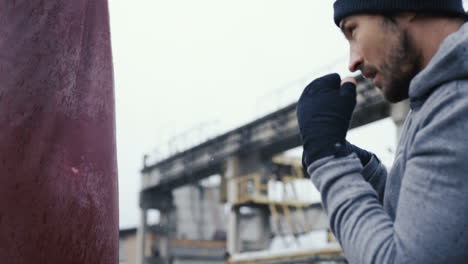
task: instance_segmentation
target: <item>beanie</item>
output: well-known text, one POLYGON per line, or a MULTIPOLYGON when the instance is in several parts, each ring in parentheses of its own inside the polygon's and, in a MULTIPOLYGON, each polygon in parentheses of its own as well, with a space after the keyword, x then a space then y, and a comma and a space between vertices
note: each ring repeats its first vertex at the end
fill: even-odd
POLYGON ((356 14, 389 13, 403 12, 407 11, 420 12, 427 12, 459 16, 467 16, 463 7, 462 0, 337 0, 334 4, 334 19, 337 26, 339 26, 340 21, 345 17, 356 14))

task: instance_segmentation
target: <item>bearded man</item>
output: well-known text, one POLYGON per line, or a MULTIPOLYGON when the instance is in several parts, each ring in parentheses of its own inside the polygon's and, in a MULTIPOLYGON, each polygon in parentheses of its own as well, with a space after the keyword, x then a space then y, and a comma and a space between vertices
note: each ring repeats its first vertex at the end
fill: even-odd
POLYGON ((371 264, 403 263, 420 264, 443 263, 468 263, 468 28, 467 17, 461 0, 337 0, 334 5, 334 18, 350 45, 350 72, 361 71, 364 76, 371 79, 389 102, 395 103, 409 98, 410 111, 404 125, 393 166, 388 174, 376 156, 347 142, 345 138, 356 102, 356 81, 352 78, 341 79, 338 74, 327 75, 314 81, 306 87, 299 100, 297 108, 297 116, 304 147, 303 162, 312 181, 321 193, 323 205, 329 217, 331 229, 340 243, 349 262, 353 264, 371 264))

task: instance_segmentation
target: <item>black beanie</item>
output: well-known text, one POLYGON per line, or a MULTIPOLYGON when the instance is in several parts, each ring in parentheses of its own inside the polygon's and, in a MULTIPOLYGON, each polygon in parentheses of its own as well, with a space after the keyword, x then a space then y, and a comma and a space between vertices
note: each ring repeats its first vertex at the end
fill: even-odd
POLYGON ((410 11, 419 12, 427 12, 459 16, 466 16, 465 9, 464 11, 462 0, 337 0, 334 4, 334 19, 337 26, 339 26, 340 21, 344 18, 351 15, 356 14, 390 13, 410 11))

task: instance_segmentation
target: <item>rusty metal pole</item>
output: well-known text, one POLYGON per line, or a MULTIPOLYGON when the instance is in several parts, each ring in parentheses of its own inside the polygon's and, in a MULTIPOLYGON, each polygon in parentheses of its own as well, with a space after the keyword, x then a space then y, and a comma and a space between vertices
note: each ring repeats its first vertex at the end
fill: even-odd
POLYGON ((118 212, 114 109, 113 75, 107 0, 54 0, 40 1, 18 0, 14 1, 0 0, 0 262, 12 264, 40 263, 55 264, 118 264, 118 212))

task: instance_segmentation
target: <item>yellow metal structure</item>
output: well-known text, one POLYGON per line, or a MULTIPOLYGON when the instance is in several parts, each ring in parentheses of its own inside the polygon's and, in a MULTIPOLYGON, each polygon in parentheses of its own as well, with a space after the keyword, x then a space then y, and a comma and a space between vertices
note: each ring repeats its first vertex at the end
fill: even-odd
MULTIPOLYGON (((296 199, 289 199, 280 201, 276 201, 269 199, 268 192, 269 187, 268 184, 270 180, 268 176, 261 174, 256 173, 254 174, 250 174, 236 178, 237 184, 237 200, 233 206, 253 206, 257 205, 262 206, 267 206, 271 205, 283 207, 285 206, 297 208, 301 208, 310 206, 310 203, 306 202, 302 202, 296 199)), ((292 183, 292 178, 287 182, 285 183, 292 183)))
MULTIPOLYGON (((267 207, 270 213, 272 224, 276 234, 280 236, 284 239, 290 235, 294 236, 297 244, 299 244, 299 235, 313 231, 312 222, 307 219, 306 210, 310 208, 311 203, 299 200, 295 187, 295 183, 299 180, 304 179, 304 173, 301 162, 297 159, 282 156, 276 157, 272 160, 272 171, 271 175, 255 173, 237 177, 233 179, 236 183, 236 201, 233 206, 237 208, 245 206, 248 207, 267 207), (269 192, 271 183, 282 182, 282 194, 279 200, 273 200, 269 192)), ((332 243, 331 246, 321 250, 312 251, 310 250, 299 252, 287 252, 276 254, 253 254, 245 256, 231 256, 226 263, 233 264, 256 263, 260 264, 287 263, 346 263, 341 249, 337 243, 332 243)), ((328 236, 328 242, 334 241, 329 231, 328 236)))
POLYGON ((251 174, 243 176, 237 178, 237 192, 238 196, 235 205, 258 204, 268 204, 269 201, 268 196, 268 183, 269 179, 266 175, 258 174, 251 174))
POLYGON ((303 210, 309 207, 311 203, 298 200, 297 193, 295 189, 294 182, 304 177, 301 163, 294 159, 283 157, 274 157, 273 162, 276 169, 274 175, 268 175, 257 173, 250 174, 242 176, 236 178, 237 199, 233 207, 248 206, 255 207, 264 206, 268 208, 272 217, 273 222, 279 235, 283 236, 288 235, 293 235, 296 237, 301 234, 312 231, 306 216, 303 210), (269 183, 275 181, 281 182, 283 186, 282 200, 279 201, 270 199, 269 194, 269 183), (282 222, 286 222, 290 228, 289 232, 284 231, 282 227, 282 222), (298 221, 297 217, 302 218, 298 221))

